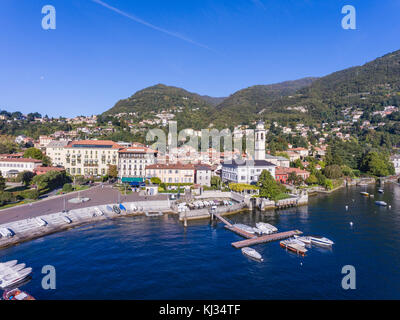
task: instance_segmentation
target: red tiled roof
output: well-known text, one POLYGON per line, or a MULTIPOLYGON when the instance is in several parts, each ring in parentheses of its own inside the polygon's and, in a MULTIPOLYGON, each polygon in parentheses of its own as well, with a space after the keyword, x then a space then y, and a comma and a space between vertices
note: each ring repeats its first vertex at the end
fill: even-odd
POLYGON ((42 163, 42 160, 33 159, 29 158, 6 158, 4 159, 0 159, 0 162, 21 162, 30 163, 28 162, 37 163, 42 163))
POLYGON ((290 168, 280 167, 276 167, 275 169, 275 173, 276 175, 289 174, 292 172, 295 172, 297 174, 301 174, 308 173, 308 171, 299 169, 300 168, 290 168))
POLYGON ((39 166, 34 169, 35 173, 37 171, 45 172, 54 171, 65 171, 65 169, 61 167, 49 167, 39 166))
POLYGON ((66 147, 67 148, 72 148, 76 145, 84 145, 93 146, 98 145, 107 146, 111 146, 112 149, 119 149, 124 148, 113 141, 109 140, 76 140, 78 141, 73 141, 69 143, 66 147))
POLYGON ((195 166, 192 164, 174 163, 168 163, 164 164, 155 164, 146 166, 146 169, 176 169, 191 170, 195 170, 195 166))

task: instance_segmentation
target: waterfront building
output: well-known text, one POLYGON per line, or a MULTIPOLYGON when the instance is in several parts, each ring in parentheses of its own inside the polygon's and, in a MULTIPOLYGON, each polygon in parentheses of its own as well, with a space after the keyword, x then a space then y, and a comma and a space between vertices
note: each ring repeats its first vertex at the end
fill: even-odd
POLYGON ((276 181, 283 183, 287 183, 288 178, 291 172, 296 174, 296 176, 300 176, 303 180, 305 180, 310 176, 310 172, 306 171, 307 170, 302 170, 298 168, 291 168, 277 167, 275 171, 275 177, 276 181))
POLYGON ((195 172, 196 170, 194 164, 172 163, 167 163, 165 164, 155 164, 146 166, 146 177, 158 177, 164 183, 195 183, 195 172))
POLYGON ((395 173, 396 175, 400 174, 400 154, 395 154, 397 155, 392 155, 391 158, 390 158, 393 164, 395 169, 395 173))
POLYGON ((255 151, 254 160, 249 160, 235 159, 222 163, 221 172, 221 179, 225 182, 243 183, 250 184, 255 184, 258 180, 263 170, 269 171, 274 178, 275 174, 275 169, 276 165, 266 160, 265 143, 265 136, 266 132, 264 128, 264 123, 260 121, 256 124, 255 137, 255 151))
POLYGON ((68 173, 72 175, 96 176, 105 175, 108 173, 108 169, 110 165, 118 166, 118 151, 123 148, 113 141, 103 140, 81 140, 71 142, 66 146, 64 147, 62 159, 63 165, 68 173))
POLYGON ((41 160, 26 158, 6 158, 4 159, 0 159, 0 170, 3 177, 13 177, 24 171, 29 171, 33 172, 35 168, 42 165, 42 161, 41 160))
POLYGON ((50 158, 52 165, 57 166, 64 166, 65 164, 65 155, 64 148, 71 142, 69 141, 60 141, 52 140, 46 147, 46 152, 45 150, 46 155, 50 158))
POLYGON ((269 171, 274 178, 275 174, 275 167, 277 166, 272 163, 265 160, 245 160, 247 161, 232 160, 231 162, 227 162, 222 164, 221 173, 221 177, 222 181, 227 182, 253 184, 257 182, 263 170, 269 171))
POLYGON ((129 147, 120 149, 118 152, 119 159, 118 164, 118 175, 122 182, 142 182, 146 176, 146 166, 154 164, 157 162, 157 157, 158 151, 149 148, 145 146, 136 145, 129 147))
POLYGON ((207 186, 211 186, 212 167, 209 166, 204 164, 198 164, 200 165, 195 165, 196 172, 195 173, 195 183, 200 185, 207 186))

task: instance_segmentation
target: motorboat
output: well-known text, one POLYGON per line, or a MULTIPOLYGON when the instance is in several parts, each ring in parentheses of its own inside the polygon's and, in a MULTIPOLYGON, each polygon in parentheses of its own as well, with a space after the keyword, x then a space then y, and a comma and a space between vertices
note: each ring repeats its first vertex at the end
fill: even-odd
POLYGON ((19 283, 26 279, 32 271, 32 268, 26 268, 22 270, 21 271, 10 274, 0 279, 0 286, 3 290, 19 283))
POLYGON ((258 222, 257 224, 256 222, 256 227, 264 232, 264 233, 269 234, 273 233, 278 231, 278 229, 274 226, 270 224, 262 222, 258 222))
POLYGON ((383 201, 375 201, 375 204, 379 206, 387 206, 387 203, 383 201))
POLYGON ((116 214, 120 214, 121 213, 121 209, 118 207, 120 206, 114 205, 112 209, 113 209, 113 210, 116 214))
POLYGON ((113 210, 111 206, 107 205, 106 208, 108 211, 113 212, 113 210))
POLYGON ((241 230, 251 234, 254 234, 255 232, 253 228, 254 227, 247 226, 249 225, 239 224, 234 224, 233 226, 241 230))
POLYGON ((4 268, 6 267, 8 268, 16 265, 18 261, 16 260, 12 260, 7 262, 1 263, 0 264, 0 268, 4 268))
POLYGON ((72 221, 69 217, 65 216, 62 216, 63 221, 67 223, 67 224, 71 224, 72 222, 72 221))
POLYGON ((325 237, 317 236, 310 236, 311 243, 316 245, 327 246, 331 246, 335 243, 333 241, 325 237))
POLYGON ((43 219, 39 217, 38 217, 34 218, 34 219, 36 223, 39 227, 43 227, 47 225, 47 222, 43 219))
POLYGON ((104 214, 104 213, 99 207, 95 207, 94 211, 95 210, 97 216, 103 216, 104 214))
POLYGON ((360 192, 361 195, 368 197, 369 195, 369 193, 367 192, 360 192))
POLYGON ((305 244, 310 245, 311 243, 311 238, 307 236, 302 236, 294 235, 294 237, 295 239, 300 241, 304 243, 305 244))
POLYGON ((378 192, 380 193, 384 193, 384 190, 383 189, 379 189, 378 192))
POLYGON ((262 235, 264 232, 260 229, 256 227, 253 227, 253 232, 254 230, 255 234, 260 235, 262 235))
POLYGON ((119 208, 123 211, 127 211, 124 205, 123 204, 119 204, 119 208))
POLYGON ((5 290, 2 297, 3 297, 3 300, 35 300, 35 298, 28 293, 19 289, 20 288, 16 288, 16 289, 9 290, 5 290))
POLYGON ((292 242, 304 247, 306 244, 300 240, 295 238, 291 238, 288 240, 292 241, 292 242))
POLYGON ((11 229, 3 227, 4 228, 0 228, 0 235, 5 238, 14 236, 14 232, 11 229))
POLYGON ((262 262, 263 260, 263 259, 260 253, 259 253, 254 249, 249 247, 245 247, 241 249, 241 252, 245 255, 249 257, 262 262))
POLYGON ((298 241, 294 241, 293 239, 290 239, 286 240, 280 241, 280 246, 295 253, 300 254, 304 256, 305 254, 308 250, 306 249, 304 244, 302 245, 299 244, 298 241))

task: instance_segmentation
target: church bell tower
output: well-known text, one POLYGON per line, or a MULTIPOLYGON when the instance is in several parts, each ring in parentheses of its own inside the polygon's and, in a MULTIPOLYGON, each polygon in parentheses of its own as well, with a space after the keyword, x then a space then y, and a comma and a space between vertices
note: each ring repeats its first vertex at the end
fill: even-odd
POLYGON ((266 132, 263 121, 259 121, 256 126, 255 135, 255 160, 265 160, 266 153, 265 150, 266 132))

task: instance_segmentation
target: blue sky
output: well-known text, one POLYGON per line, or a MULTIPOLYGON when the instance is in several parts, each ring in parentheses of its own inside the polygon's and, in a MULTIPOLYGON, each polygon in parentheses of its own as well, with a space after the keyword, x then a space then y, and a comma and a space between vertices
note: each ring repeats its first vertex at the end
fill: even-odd
POLYGON ((227 96, 239 89, 257 84, 267 84, 309 76, 322 76, 352 66, 361 64, 400 48, 400 0, 375 1, 369 0, 193 0, 152 0, 132 1, 102 0, 106 5, 101 5, 98 0, 0 0, 0 109, 27 113, 35 111, 52 116, 68 116, 98 114, 113 106, 120 99, 128 97, 138 90, 159 83, 182 87, 193 92, 215 96, 227 96), (357 9, 357 30, 345 30, 341 28, 341 8, 348 3, 357 9), (56 8, 57 30, 42 30, 42 7, 49 4, 56 8))

